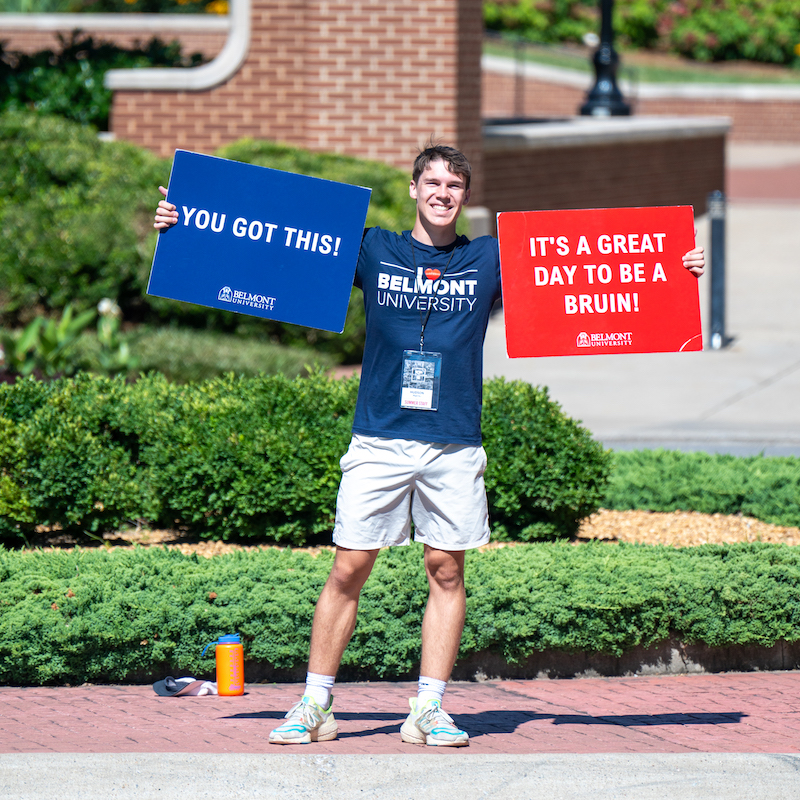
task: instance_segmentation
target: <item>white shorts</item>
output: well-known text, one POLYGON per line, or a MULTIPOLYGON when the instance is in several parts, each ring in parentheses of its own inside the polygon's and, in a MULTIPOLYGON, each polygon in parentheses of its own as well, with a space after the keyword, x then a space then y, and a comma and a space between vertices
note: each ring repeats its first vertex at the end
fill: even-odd
POLYGON ((486 454, 482 446, 427 443, 414 440, 392 439, 354 434, 348 451, 340 460, 342 475, 338 496, 333 540, 336 545, 353 550, 377 549, 385 546, 409 544, 412 518, 415 526, 414 539, 440 550, 461 551, 482 546, 488 542, 490 534, 487 503, 483 477, 486 466, 486 454))

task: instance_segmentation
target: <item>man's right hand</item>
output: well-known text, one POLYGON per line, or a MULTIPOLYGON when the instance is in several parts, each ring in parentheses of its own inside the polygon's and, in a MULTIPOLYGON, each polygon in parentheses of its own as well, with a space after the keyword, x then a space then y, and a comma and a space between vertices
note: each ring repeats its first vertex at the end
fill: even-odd
MULTIPOLYGON (((159 201, 155 216, 154 227, 159 230, 167 229, 178 222, 179 215, 175 205, 165 200, 159 201)), ((159 190, 166 199, 167 194, 167 189, 162 186, 158 186, 159 190)))

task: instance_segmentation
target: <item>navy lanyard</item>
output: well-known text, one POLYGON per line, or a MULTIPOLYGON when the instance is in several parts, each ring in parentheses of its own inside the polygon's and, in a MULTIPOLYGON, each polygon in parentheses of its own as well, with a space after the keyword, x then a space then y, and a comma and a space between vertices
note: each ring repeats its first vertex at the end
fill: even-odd
MULTIPOLYGON (((427 311, 423 320, 422 313, 418 307, 421 325, 420 338, 420 352, 423 351, 425 329, 429 320, 432 309, 432 304, 429 300, 427 311)), ((448 269, 453 256, 458 246, 458 238, 455 243, 443 271, 442 270, 432 288, 432 297, 436 293, 441 281, 448 269)), ((415 286, 417 286, 417 267, 415 257, 415 250, 413 242, 413 236, 409 235, 412 253, 412 260, 414 268, 415 286)), ((420 294, 417 290, 417 298, 420 294)))

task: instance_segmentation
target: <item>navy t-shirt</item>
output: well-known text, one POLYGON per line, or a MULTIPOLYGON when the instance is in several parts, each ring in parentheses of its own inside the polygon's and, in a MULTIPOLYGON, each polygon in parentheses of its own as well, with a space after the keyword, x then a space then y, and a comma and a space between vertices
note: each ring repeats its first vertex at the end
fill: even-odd
POLYGON ((366 315, 366 339, 353 433, 452 444, 481 445, 482 367, 483 344, 491 308, 500 295, 499 253, 496 239, 486 236, 471 241, 461 235, 453 245, 442 248, 412 242, 410 230, 399 235, 376 227, 365 231, 354 282, 363 291, 366 315), (425 330, 424 350, 442 353, 441 380, 438 410, 431 411, 400 408, 403 350, 419 350, 421 325, 430 305, 431 311, 425 330))

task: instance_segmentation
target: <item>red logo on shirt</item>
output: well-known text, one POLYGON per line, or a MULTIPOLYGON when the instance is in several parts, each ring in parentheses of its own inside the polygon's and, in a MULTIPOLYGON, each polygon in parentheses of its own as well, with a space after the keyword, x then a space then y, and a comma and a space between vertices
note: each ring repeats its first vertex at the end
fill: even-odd
POLYGON ((427 268, 424 273, 426 278, 432 281, 438 280, 441 276, 440 270, 433 268, 427 268))

